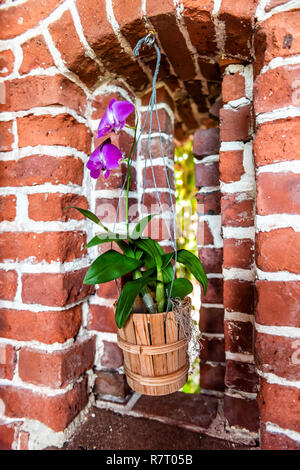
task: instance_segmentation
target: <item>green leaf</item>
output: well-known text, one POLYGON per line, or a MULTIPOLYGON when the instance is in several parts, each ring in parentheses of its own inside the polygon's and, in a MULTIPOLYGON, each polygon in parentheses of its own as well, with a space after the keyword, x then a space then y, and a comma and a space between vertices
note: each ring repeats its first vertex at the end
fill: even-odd
POLYGON ((114 250, 109 250, 97 258, 90 267, 84 279, 84 284, 90 284, 88 285, 105 283, 118 278, 135 270, 142 266, 143 262, 139 260, 134 259, 124 255, 114 250))
POLYGON ((125 255, 131 258, 135 258, 138 259, 140 258, 136 257, 134 252, 132 248, 127 244, 125 240, 115 240, 115 241, 119 247, 123 252, 125 255))
POLYGON ((178 298, 182 299, 188 295, 193 291, 193 286, 191 282, 187 279, 183 278, 174 279, 172 289, 170 294, 171 285, 171 281, 166 287, 166 289, 167 295, 171 298, 178 298))
POLYGON ((171 282, 174 276, 174 269, 172 265, 170 264, 163 268, 162 270, 163 276, 163 280, 165 284, 167 284, 171 282))
POLYGON ((114 242, 118 245, 125 255, 134 258, 136 257, 133 250, 132 249, 125 241, 126 240, 122 240, 123 236, 124 235, 114 234, 115 233, 109 231, 105 233, 96 235, 96 236, 91 239, 86 246, 86 248, 88 248, 109 242, 114 242))
MULTIPOLYGON (((146 238, 148 239, 139 239, 135 241, 135 244, 142 250, 154 259, 155 263, 156 266, 160 268, 162 267, 163 260, 162 259, 162 255, 159 248, 161 248, 160 246, 158 249, 159 244, 150 238, 146 238)), ((163 249, 162 252, 164 254, 163 249)))
POLYGON ((118 242, 122 236, 118 234, 114 234, 113 232, 108 231, 108 232, 101 234, 99 234, 94 237, 90 240, 86 246, 86 248, 89 248, 97 245, 102 244, 109 242, 114 242, 112 241, 118 242))
POLYGON ((115 320, 118 328, 122 328, 130 314, 134 303, 141 290, 146 286, 149 281, 150 276, 148 274, 136 280, 127 282, 124 286, 117 304, 115 315, 115 320))
POLYGON ((72 208, 77 210, 83 215, 102 227, 108 232, 109 232, 109 229, 103 225, 99 218, 93 213, 90 211, 79 207, 73 206, 69 206, 64 209, 68 209, 72 208))
POLYGON ((206 293, 207 286, 208 280, 207 282, 207 277, 204 269, 199 259, 192 253, 184 249, 177 251, 177 261, 185 265, 199 282, 203 285, 204 293, 206 293))
POLYGON ((137 239, 141 237, 144 231, 144 230, 152 218, 158 214, 150 214, 139 221, 132 232, 131 237, 133 240, 137 239))

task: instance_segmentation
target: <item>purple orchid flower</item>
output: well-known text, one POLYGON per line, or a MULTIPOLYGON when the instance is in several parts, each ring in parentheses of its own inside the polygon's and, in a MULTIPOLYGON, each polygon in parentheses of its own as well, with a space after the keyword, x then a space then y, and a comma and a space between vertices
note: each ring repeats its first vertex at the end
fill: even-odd
POLYGON ((97 147, 91 155, 87 163, 87 167, 90 171, 91 177, 97 179, 100 175, 101 171, 103 171, 103 175, 106 179, 109 177, 111 170, 117 168, 122 157, 122 152, 115 145, 111 144, 111 139, 107 138, 101 145, 97 147))
POLYGON ((127 101, 118 101, 114 98, 112 98, 99 124, 97 138, 100 138, 113 131, 117 132, 121 130, 124 126, 127 118, 131 113, 134 109, 133 105, 127 101))

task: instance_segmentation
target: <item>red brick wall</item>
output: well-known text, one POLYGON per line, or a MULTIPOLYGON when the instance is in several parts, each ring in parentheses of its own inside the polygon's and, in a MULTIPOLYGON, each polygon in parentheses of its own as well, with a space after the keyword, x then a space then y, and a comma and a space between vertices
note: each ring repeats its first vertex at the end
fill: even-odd
POLYGON ((255 314, 255 354, 258 373, 260 377, 260 387, 258 400, 261 423, 260 433, 262 449, 299 449, 300 435, 299 418, 300 414, 299 399, 299 299, 300 280, 299 251, 299 135, 296 130, 299 125, 299 85, 300 67, 298 59, 299 50, 298 25, 300 11, 284 11, 284 2, 270 2, 269 8, 274 7, 264 21, 257 25, 254 38, 257 58, 255 66, 254 99, 254 108, 257 126, 254 142, 254 152, 257 180, 256 203, 256 247, 255 251, 257 271, 256 288, 257 294, 255 314))
POLYGON ((200 350, 200 375, 201 393, 207 393, 222 396, 224 391, 225 359, 224 336, 223 278, 222 273, 223 249, 223 241, 221 233, 220 181, 219 172, 219 150, 220 146, 219 129, 214 127, 207 129, 199 129, 194 136, 195 174, 196 187, 200 190, 197 195, 198 228, 197 239, 199 256, 208 275, 208 285, 206 297, 202 295, 199 328, 201 333, 200 350))
POLYGON ((222 230, 224 242, 223 251, 223 264, 224 290, 223 297, 225 313, 224 331, 225 335, 225 352, 226 362, 224 408, 225 415, 230 425, 244 429, 254 433, 258 431, 258 417, 256 397, 258 379, 255 368, 253 352, 253 333, 254 317, 253 313, 255 269, 254 262, 254 246, 255 234, 254 219, 255 183, 252 144, 253 121, 252 116, 252 100, 253 78, 252 65, 231 64, 225 68, 222 85, 223 107, 220 111, 220 166, 222 230), (244 410, 240 413, 240 408, 244 410))
MULTIPOLYGON (((111 96, 132 100, 140 118, 144 115, 155 62, 152 52, 141 50, 141 59, 134 60, 133 47, 149 28, 155 31, 162 56, 159 78, 160 116, 167 156, 173 155, 173 130, 178 141, 199 128, 210 127, 210 110, 220 93, 220 71, 223 75, 222 93, 223 107, 220 113, 220 151, 209 148, 197 150, 196 176, 199 208, 199 254, 209 273, 209 290, 202 304, 200 327, 202 331, 201 371, 204 390, 224 395, 224 411, 228 428, 238 433, 257 436, 256 367, 260 380, 259 397, 260 435, 262 448, 299 448, 299 380, 297 367, 299 332, 298 310, 299 296, 299 201, 297 197, 299 106, 299 12, 292 2, 247 0, 172 1, 134 0, 125 9, 123 0, 63 0, 15 2, 2 0, 0 4, 0 205, 1 209, 0 312, 0 442, 4 448, 41 448, 52 444, 60 446, 80 422, 95 396, 124 402, 128 392, 122 370, 120 352, 117 347, 112 305, 116 297, 115 284, 95 290, 81 284, 84 274, 96 252, 88 254, 83 245, 93 234, 92 226, 72 210, 63 210, 68 204, 88 207, 100 214, 106 209, 111 224, 111 206, 115 208, 124 171, 122 167, 108 183, 92 184, 85 167, 88 156, 96 143, 95 134, 97 123, 111 96), (252 107, 252 67, 254 76, 254 111, 252 107), (255 174, 252 156, 252 137, 254 141, 255 174), (38 429, 38 421, 47 427, 38 429)), ((131 208, 133 217, 141 212, 145 139, 140 140, 138 156, 132 167, 131 208)), ((166 181, 161 176, 162 162, 155 149, 153 159, 162 202, 166 199, 166 181)), ((157 202, 149 171, 146 167, 146 206, 157 202)), ((115 137, 122 150, 128 150, 132 137, 129 132, 115 137)), ((170 243, 162 224, 158 238, 168 250, 170 243)), ((167 164, 172 178, 172 161, 169 157, 167 164)), ((156 149, 158 144, 154 129, 153 144, 156 149)))

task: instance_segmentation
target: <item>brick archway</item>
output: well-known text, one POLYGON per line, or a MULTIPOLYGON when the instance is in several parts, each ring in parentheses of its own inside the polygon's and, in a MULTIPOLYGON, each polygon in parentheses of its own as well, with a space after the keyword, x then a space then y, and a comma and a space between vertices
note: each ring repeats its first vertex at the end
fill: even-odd
MULTIPOLYGON (((3 415, 0 433, 5 435, 5 445, 15 448, 41 448, 45 443, 42 433, 37 436, 35 422, 47 426, 48 443, 61 446, 93 400, 92 386, 96 376, 96 393, 124 398, 126 389, 112 318, 112 285, 95 293, 81 283, 90 258, 83 247, 91 228, 74 213, 62 210, 66 205, 77 204, 99 210, 107 202, 114 205, 123 170, 115 174, 110 186, 99 181, 94 188, 88 183, 84 163, 95 143, 96 123, 112 94, 133 101, 140 117, 144 112, 156 57, 145 51, 137 62, 131 50, 149 28, 155 31, 162 54, 159 82, 160 115, 168 154, 173 155, 173 134, 179 142, 195 131, 195 154, 199 159, 196 170, 202 214, 199 220, 204 239, 198 246, 210 274, 210 286, 202 307, 201 318, 206 346, 202 354, 202 371, 206 392, 223 392, 225 375, 224 411, 230 431, 256 437, 260 418, 260 443, 263 448, 299 448, 299 370, 297 351, 300 336, 297 315, 299 296, 299 269, 297 250, 299 243, 299 201, 297 197, 299 102, 299 43, 297 33, 299 13, 292 2, 278 1, 178 0, 163 2, 133 0, 125 9, 123 1, 67 0, 12 2, 8 0, 0 4, 0 73, 1 229, 0 398, 3 415), (220 142, 212 153, 207 129, 215 127, 212 121, 222 86, 223 107, 220 112, 220 142), (259 380, 258 417, 256 395, 257 375, 259 380), (225 309, 224 334, 221 325, 225 309)), ((138 164, 132 167, 136 177, 131 191, 133 212, 138 198, 142 175, 138 164)), ((131 132, 116 137, 121 148, 129 149, 131 132)), ((143 159, 142 141, 138 158, 143 159)), ((158 158, 156 164, 158 174, 161 163, 158 158)), ((166 250, 169 241, 162 236, 166 250)), ((149 187, 148 204, 152 201, 149 187)))

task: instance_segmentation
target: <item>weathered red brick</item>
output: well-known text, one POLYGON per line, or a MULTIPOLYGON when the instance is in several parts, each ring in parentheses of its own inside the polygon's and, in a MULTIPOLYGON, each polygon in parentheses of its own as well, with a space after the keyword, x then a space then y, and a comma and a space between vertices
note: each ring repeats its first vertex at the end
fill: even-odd
POLYGON ((25 388, 10 386, 2 386, 0 392, 0 396, 5 404, 5 415, 9 417, 20 418, 27 418, 39 421, 57 432, 64 430, 68 425, 86 405, 88 401, 87 386, 87 380, 85 379, 74 385, 72 389, 58 395, 52 396, 47 396, 30 390, 25 388))
POLYGON ((79 76, 79 77, 87 86, 92 87, 97 81, 101 75, 98 64, 92 59, 85 54, 85 48, 81 42, 76 30, 71 13, 68 9, 60 18, 49 26, 49 30, 56 46, 69 70, 70 70, 79 76))
POLYGON ((2 337, 12 339, 19 341, 37 341, 48 344, 59 343, 63 343, 69 339, 76 336, 81 325, 82 314, 80 305, 67 310, 57 311, 49 311, 33 312, 24 310, 0 309, 0 332, 2 337))
POLYGON ((222 273, 222 268, 223 252, 222 248, 205 247, 201 247, 198 251, 199 255, 199 259, 200 258, 206 273, 222 273))
POLYGON ((257 432, 259 428, 259 415, 257 402, 254 398, 254 400, 243 398, 239 398, 224 394, 224 413, 227 420, 230 426, 246 429, 252 432, 257 432))
MULTIPOLYGON (((173 112, 175 111, 175 105, 173 97, 170 94, 168 90, 165 86, 162 85, 157 88, 156 93, 156 99, 157 103, 165 103, 170 107, 173 112)), ((142 106, 148 106, 151 97, 152 91, 153 90, 146 92, 141 98, 141 102, 142 106)))
POLYGON ((266 426, 262 422, 260 432, 260 446, 262 450, 300 450, 300 443, 288 437, 284 434, 278 432, 274 433, 266 431, 266 426))
POLYGON ((197 205, 197 211, 198 215, 208 214, 209 215, 216 215, 220 214, 221 210, 220 205, 220 191, 211 191, 213 192, 198 193, 196 196, 198 202, 197 205))
POLYGON ((13 53, 9 48, 8 50, 4 50, 0 52, 0 76, 3 77, 10 75, 13 71, 14 63, 15 58, 13 53))
POLYGON ((0 377, 1 379, 5 379, 12 380, 13 378, 15 368, 17 359, 16 352, 15 348, 12 346, 8 344, 0 344, 0 377))
POLYGON ((196 187, 200 188, 207 186, 219 186, 219 166, 218 162, 210 163, 203 163, 197 162, 195 165, 195 181, 196 187))
POLYGON ((215 118, 219 119, 220 110, 222 107, 223 106, 222 99, 220 99, 220 98, 216 100, 209 109, 209 114, 215 118))
POLYGON ((22 348, 19 353, 18 369, 20 378, 24 381, 38 385, 42 385, 54 388, 61 388, 66 386, 79 378, 85 372, 93 366, 95 349, 95 336, 87 340, 77 342, 68 348, 60 351, 48 352, 28 347, 22 348))
POLYGON ((174 68, 176 75, 184 80, 188 80, 193 78, 195 74, 194 64, 189 50, 186 44, 185 39, 177 25, 175 9, 174 3, 168 0, 162 4, 154 0, 150 0, 147 4, 147 15, 155 29, 158 35, 163 48, 167 56, 174 68))
POLYGON ((220 152, 220 161, 219 165, 220 173, 220 178, 222 182, 229 183, 234 182, 240 180, 245 171, 243 164, 243 150, 237 150, 233 151, 220 152))
POLYGON ((192 44, 197 50, 199 55, 214 55, 217 50, 215 30, 212 16, 212 12, 214 7, 214 2, 211 0, 207 1, 199 0, 194 1, 192 0, 185 0, 181 3, 184 7, 182 13, 192 44))
POLYGON ((300 394, 300 390, 293 387, 267 383, 265 379, 261 379, 258 400, 261 420, 265 423, 270 422, 276 424, 282 428, 293 430, 299 433, 300 427, 300 410, 299 406, 300 394))
POLYGON ((257 332, 255 336, 255 354, 257 367, 264 373, 271 373, 291 381, 300 379, 300 370, 299 366, 300 362, 300 340, 292 338, 271 335, 257 332))
POLYGON ((22 4, 15 6, 11 6, 10 8, 2 10, 1 14, 0 31, 0 39, 9 39, 17 36, 23 33, 29 29, 37 25, 42 20, 46 18, 63 0, 29 0, 26 4, 22 4))
POLYGON ((55 116, 44 115, 40 116, 31 115, 17 119, 17 123, 19 139, 18 143, 19 147, 33 146, 38 145, 55 145, 68 146, 84 152, 89 153, 91 149, 91 134, 87 127, 83 124, 78 122, 74 117, 65 113, 55 116))
POLYGON ((226 387, 236 390, 240 390, 249 393, 256 393, 258 386, 258 378, 256 370, 255 365, 250 363, 240 362, 235 361, 231 360, 226 360, 226 370, 225 381, 226 387))
MULTIPOLYGON (((205 79, 219 81, 220 79, 220 71, 219 67, 217 63, 212 63, 207 60, 200 58, 198 58, 198 63, 200 67, 201 73, 205 79)), ((212 115, 211 111, 210 112, 212 115)))
MULTIPOLYGON (((124 221, 126 220, 126 192, 124 191, 123 197, 119 199, 117 197, 113 198, 100 198, 96 200, 96 206, 95 213, 100 220, 105 224, 124 221), (115 219, 118 214, 117 220, 115 219)), ((130 222, 138 217, 138 203, 136 198, 129 198, 129 211, 128 213, 130 222)), ((150 201, 154 204, 158 201, 150 201)), ((146 200, 145 196, 145 205, 147 205, 146 200)), ((156 213, 155 210, 150 213, 156 213)))
MULTIPOLYGON (((258 74, 262 67, 276 57, 285 57, 300 53, 300 42, 298 32, 298 28, 300 16, 299 11, 295 10, 293 11, 281 12, 274 15, 262 22, 257 24, 254 36, 254 42, 256 59, 255 64, 255 74, 258 74)), ((275 0, 271 3, 285 3, 282 1, 275 0)))
POLYGON ((157 188, 169 188, 169 185, 172 190, 175 190, 175 183, 174 172, 169 167, 159 166, 150 167, 143 169, 142 173, 142 177, 143 185, 147 188, 155 188, 155 183, 157 188), (154 180, 153 177, 153 172, 154 174, 154 180))
POLYGON ((28 194, 28 215, 30 219, 38 221, 63 221, 65 222, 72 219, 79 220, 85 219, 85 217, 78 211, 74 209, 66 209, 67 207, 72 206, 80 207, 84 209, 88 209, 88 202, 85 196, 69 193, 70 194, 58 193, 37 193, 37 194, 28 194))
POLYGON ((223 103, 227 103, 241 98, 245 96, 245 79, 240 73, 236 73, 232 75, 228 74, 224 76, 222 83, 222 97, 223 103))
POLYGON ((222 304, 223 302, 223 279, 217 278, 212 278, 208 279, 207 291, 205 297, 203 293, 201 299, 203 303, 213 303, 222 304))
POLYGON ((264 271, 289 271, 295 273, 300 273, 300 262, 298 254, 300 247, 300 234, 291 228, 285 228, 283 229, 278 229, 267 232, 260 232, 257 234, 256 247, 256 261, 259 268, 264 271))
POLYGON ((225 388, 224 379, 225 373, 225 369, 224 365, 219 364, 217 365, 213 365, 209 363, 201 362, 200 365, 201 384, 201 388, 208 390, 213 390, 223 392, 225 388))
POLYGON ((78 0, 76 5, 79 13, 84 33, 89 44, 100 58, 106 69, 115 74, 120 78, 124 77, 127 83, 135 89, 144 89, 148 83, 148 79, 135 60, 128 55, 121 46, 118 39, 115 34, 111 25, 107 18, 105 3, 94 0, 78 0), (118 60, 112 60, 112 57, 118 57, 118 60), (95 10, 98 13, 95 15, 95 10))
POLYGON ((254 248, 254 244, 252 240, 248 239, 224 239, 223 256, 223 266, 226 268, 231 268, 250 269, 253 262, 254 248))
MULTIPOLYGON (((167 134, 173 134, 173 122, 168 112, 163 109, 159 109, 156 114, 154 111, 153 118, 151 128, 151 132, 155 133, 160 131, 167 134), (159 126, 157 120, 157 115, 159 120, 159 126)), ((147 120, 143 129, 143 133, 148 135, 150 131, 150 120, 149 115, 146 111, 141 113, 141 123, 145 124, 144 123, 147 117, 147 120)))
POLYGON ((121 33, 127 40, 130 44, 133 49, 137 41, 137 37, 142 37, 145 33, 145 26, 143 21, 143 17, 142 6, 140 0, 133 0, 125 5, 124 1, 114 5, 114 14, 119 25, 121 33))
POLYGON ((212 234, 208 224, 206 221, 200 221, 202 222, 198 222, 197 229, 197 245, 200 246, 206 245, 210 245, 214 244, 214 239, 213 234, 212 234))
POLYGON ((251 58, 251 53, 250 46, 251 42, 255 11, 258 4, 258 0, 241 0, 238 5, 232 0, 223 0, 219 12, 218 17, 220 20, 225 22, 225 32, 226 36, 225 45, 225 52, 234 56, 236 55, 251 58))
POLYGON ((184 124, 189 131, 197 129, 199 125, 194 115, 192 107, 192 101, 189 99, 185 99, 185 100, 177 102, 177 111, 180 119, 184 124))
POLYGON ((66 184, 70 183, 74 184, 81 185, 83 177, 83 163, 81 159, 70 156, 57 158, 49 156, 32 155, 34 156, 25 157, 15 161, 4 161, 0 162, 0 187, 12 186, 16 187, 37 185, 46 183, 59 184, 66 184))
POLYGON ((30 76, 19 79, 15 79, 5 82, 5 102, 0 104, 0 111, 12 111, 27 110, 34 107, 56 105, 67 106, 81 114, 85 114, 86 98, 84 91, 73 82, 64 76, 58 74, 54 76, 30 76))
POLYGON ((12 145, 14 142, 14 137, 12 131, 12 127, 13 121, 1 121, 0 124, 0 151, 8 151, 12 150, 12 145))
POLYGON ((299 71, 296 67, 287 66, 269 70, 255 80, 254 87, 254 109, 256 114, 268 112, 290 106, 299 106, 299 71), (278 83, 280 83, 280 87, 278 87, 278 83))
POLYGON ((13 194, 8 196, 0 196, 0 222, 5 220, 9 221, 13 221, 15 219, 16 213, 16 198, 13 194))
POLYGON ((113 307, 109 307, 105 306, 91 304, 89 308, 88 324, 87 328, 91 330, 100 331, 113 332, 113 333, 117 332, 117 327, 115 321, 115 311, 113 307))
POLYGON ((225 320, 224 328, 225 338, 225 350, 234 353, 249 354, 253 354, 253 325, 251 322, 247 322, 233 321, 225 320))
MULTIPOLYGON (((145 194, 144 200, 142 200, 143 205, 152 213, 162 213, 166 210, 172 210, 175 204, 175 196, 171 193, 170 195, 169 191, 165 192, 158 192, 159 198, 155 189, 153 191, 145 194)), ((153 219, 153 223, 155 223, 155 219, 153 219)))
POLYGON ((224 338, 219 338, 202 336, 200 343, 200 357, 201 361, 205 361, 220 362, 225 363, 225 353, 224 338))
POLYGON ((220 145, 220 133, 218 128, 211 128, 209 129, 199 129, 195 132, 194 136, 193 145, 193 152, 196 158, 201 158, 206 156, 218 154, 220 145))
POLYGON ((200 315, 199 328, 200 332, 213 333, 224 333, 224 309, 220 308, 210 308, 201 306, 200 315))
POLYGON ((239 227, 249 227, 253 226, 254 220, 254 214, 253 199, 251 195, 247 193, 239 193, 231 194, 223 194, 221 200, 221 205, 222 225, 226 226, 239 227))
POLYGON ((220 137, 221 141, 246 141, 250 138, 252 125, 252 110, 251 105, 246 105, 236 109, 226 109, 222 108, 220 111, 220 137))
MULTIPOLYGON (((151 140, 151 149, 152 159, 157 158, 162 158, 162 154, 163 154, 159 137, 152 137, 151 140)), ((163 148, 165 157, 173 158, 175 149, 174 143, 174 139, 163 139, 163 148)), ((148 152, 149 153, 148 144, 148 138, 143 138, 140 142, 140 148, 139 155, 144 159, 148 152)), ((147 158, 149 159, 149 154, 147 158)))
POLYGON ((298 136, 300 132, 300 118, 288 118, 286 119, 276 120, 271 122, 267 122, 259 126, 256 133, 256 137, 254 141, 254 153, 256 165, 260 166, 277 162, 291 160, 300 160, 300 150, 298 142, 298 136))
POLYGON ((266 325, 300 327, 299 309, 300 295, 300 282, 294 281, 280 282, 260 281, 256 281, 256 291, 257 295, 256 310, 256 322, 266 325))
POLYGON ((45 262, 57 261, 66 262, 79 258, 86 253, 85 244, 86 246, 86 234, 83 232, 75 231, 65 232, 46 232, 42 233, 20 232, 3 232, 0 236, 0 262, 10 259, 20 261, 28 258, 33 257, 36 262, 47 261, 45 262))
POLYGON ((47 68, 55 65, 54 61, 43 37, 44 36, 39 35, 30 39, 22 44, 22 48, 23 58, 22 62, 19 68, 20 75, 26 74, 32 70, 39 68, 47 68))
POLYGON ((110 369, 116 369, 123 365, 123 355, 122 351, 116 343, 109 342, 107 341, 103 341, 103 353, 101 356, 101 366, 110 369))
POLYGON ((287 214, 300 214, 300 192, 299 175, 291 172, 286 172, 284 173, 263 173, 257 176, 257 196, 256 203, 257 213, 261 215, 276 214, 282 213, 287 214))
POLYGON ((119 292, 121 291, 122 279, 117 279, 119 280, 115 280, 108 282, 99 285, 96 293, 100 298, 117 300, 119 296, 118 291, 119 288, 119 292), (117 288, 118 285, 118 290, 117 288))
POLYGON ((16 294, 17 286, 17 281, 18 277, 16 271, 12 270, 1 270, 0 273, 0 298, 3 300, 14 300, 16 294))
POLYGON ((83 284, 83 280, 86 273, 87 269, 79 269, 78 271, 54 274, 38 273, 40 274, 31 274, 27 273, 22 275, 22 298, 23 302, 28 304, 37 303, 42 305, 62 307, 86 297, 94 291, 94 286, 86 285, 83 284))
POLYGON ((126 381, 126 378, 124 374, 118 374, 117 372, 107 371, 96 371, 96 377, 94 389, 94 393, 97 395, 105 395, 110 395, 120 399, 125 399, 128 394, 130 393, 130 389, 126 381))
POLYGON ((1 451, 8 450, 12 450, 15 439, 18 433, 18 429, 20 425, 20 423, 16 422, 5 423, 5 421, 1 419, 0 424, 0 449, 1 451))
POLYGON ((246 313, 250 314, 253 313, 254 292, 253 283, 249 281, 242 281, 236 279, 232 280, 224 280, 224 306, 228 311, 232 311, 246 313))

